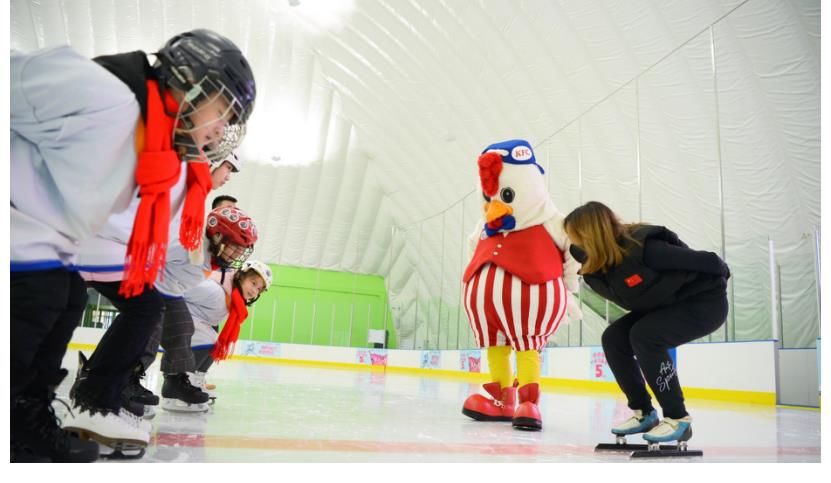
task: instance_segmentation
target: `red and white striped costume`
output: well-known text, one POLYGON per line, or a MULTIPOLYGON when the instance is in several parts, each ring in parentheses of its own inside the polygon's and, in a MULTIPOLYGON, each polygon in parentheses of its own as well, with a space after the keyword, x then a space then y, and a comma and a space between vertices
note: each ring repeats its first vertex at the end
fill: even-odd
POLYGON ((554 334, 566 314, 567 294, 563 279, 562 253, 541 224, 527 229, 481 239, 464 275, 464 306, 479 347, 511 345, 515 351, 538 350, 544 347, 549 337, 554 334))

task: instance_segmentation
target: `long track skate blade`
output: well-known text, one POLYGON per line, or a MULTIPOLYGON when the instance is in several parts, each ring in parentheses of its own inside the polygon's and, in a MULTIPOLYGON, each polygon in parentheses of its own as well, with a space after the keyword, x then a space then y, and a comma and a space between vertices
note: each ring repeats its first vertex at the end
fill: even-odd
POLYGON ((703 457, 703 451, 699 450, 665 450, 663 445, 660 450, 634 451, 629 458, 652 458, 675 457, 703 457))
MULTIPOLYGON (((648 444, 631 444, 627 443, 623 444, 613 443, 602 443, 595 446, 595 451, 618 451, 622 452, 639 451, 648 451, 648 444)), ((660 445, 661 450, 673 451, 677 450, 677 445, 660 445)))

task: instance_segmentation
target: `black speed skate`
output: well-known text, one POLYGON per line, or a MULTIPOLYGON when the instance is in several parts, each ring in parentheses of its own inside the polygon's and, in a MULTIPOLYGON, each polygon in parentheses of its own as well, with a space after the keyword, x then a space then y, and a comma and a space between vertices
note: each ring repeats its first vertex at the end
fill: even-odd
POLYGON ((203 412, 208 411, 209 395, 191 384, 187 373, 165 374, 162 390, 162 408, 169 411, 182 412, 203 412))

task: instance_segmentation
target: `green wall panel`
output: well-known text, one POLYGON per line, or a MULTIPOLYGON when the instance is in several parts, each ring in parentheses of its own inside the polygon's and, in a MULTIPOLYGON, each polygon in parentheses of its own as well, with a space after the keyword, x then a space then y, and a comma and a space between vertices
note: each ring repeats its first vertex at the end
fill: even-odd
POLYGON ((389 330, 388 343, 390 348, 397 348, 397 342, 383 278, 375 275, 366 275, 274 265, 270 265, 274 273, 273 284, 249 310, 249 316, 241 330, 241 338, 252 340, 307 344, 361 347, 368 347, 368 329, 389 330))

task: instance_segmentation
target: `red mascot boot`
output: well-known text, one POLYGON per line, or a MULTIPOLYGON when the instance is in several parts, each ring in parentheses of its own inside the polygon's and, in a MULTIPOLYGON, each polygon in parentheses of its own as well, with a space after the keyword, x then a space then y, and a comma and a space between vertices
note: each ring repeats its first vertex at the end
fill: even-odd
POLYGON ((516 394, 517 390, 515 386, 505 388, 501 388, 499 382, 493 382, 483 385, 484 389, 494 398, 492 399, 480 394, 475 394, 468 397, 464 403, 463 409, 462 413, 478 421, 513 421, 516 404, 516 394))
POLYGON ((537 405, 539 400, 539 383, 531 383, 518 389, 520 404, 514 415, 512 426, 516 429, 532 431, 538 431, 542 429, 542 425, 541 416, 537 405))

